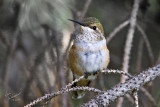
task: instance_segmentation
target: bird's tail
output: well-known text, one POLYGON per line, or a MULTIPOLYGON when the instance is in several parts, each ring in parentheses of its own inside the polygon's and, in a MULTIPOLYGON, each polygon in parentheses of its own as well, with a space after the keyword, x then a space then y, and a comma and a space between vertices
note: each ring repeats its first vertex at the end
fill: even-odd
MULTIPOLYGON (((74 91, 70 94, 72 94, 72 98, 74 99, 78 99, 82 98, 85 94, 86 92, 82 90, 78 91, 74 91)), ((89 85, 91 81, 87 79, 83 79, 81 80, 76 83, 72 85, 72 87, 81 86, 89 86, 89 85)))

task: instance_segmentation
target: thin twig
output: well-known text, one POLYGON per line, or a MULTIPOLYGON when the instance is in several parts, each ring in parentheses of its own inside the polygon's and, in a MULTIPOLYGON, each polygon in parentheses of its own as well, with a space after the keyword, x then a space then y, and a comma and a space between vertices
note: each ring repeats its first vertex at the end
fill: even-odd
POLYGON ((19 92, 20 93, 15 94, 6 92, 5 96, 8 97, 9 101, 10 100, 16 101, 18 97, 18 95, 19 97, 22 92, 22 88, 19 92))
POLYGON ((136 90, 134 93, 133 91, 134 101, 134 107, 139 107, 138 100, 138 92, 136 90))
POLYGON ((136 24, 137 28, 141 34, 145 42, 149 56, 151 63, 152 64, 153 64, 154 58, 154 57, 151 46, 146 34, 140 25, 137 24, 137 26, 136 24))
MULTIPOLYGON (((110 69, 111 70, 107 69, 109 70, 103 70, 99 72, 107 74, 113 73, 116 74, 120 74, 123 75, 121 74, 128 76, 128 77, 132 77, 133 76, 128 73, 120 70, 116 70, 110 69)), ((104 87, 104 83, 102 82, 105 80, 100 80, 100 83, 101 87, 103 88, 104 87)), ((101 75, 101 78, 99 79, 104 78, 102 76, 104 75, 101 75)))
MULTIPOLYGON (((128 72, 129 64, 130 55, 132 44, 133 39, 135 30, 136 23, 137 17, 139 6, 139 4, 140 0, 134 0, 134 3, 131 15, 130 22, 130 26, 128 32, 125 46, 124 51, 123 61, 122 68, 123 71, 128 72)), ((122 107, 123 99, 124 98, 119 98, 117 104, 117 106, 115 107, 122 107)), ((124 82, 126 78, 123 74, 121 77, 121 78, 120 82, 124 82)))
POLYGON ((129 24, 130 21, 128 20, 126 21, 125 21, 122 23, 111 32, 106 40, 107 45, 112 39, 112 38, 116 36, 116 34, 129 24))
POLYGON ((85 77, 83 76, 82 76, 78 78, 73 81, 67 85, 66 85, 65 89, 66 89, 70 87, 75 83, 79 81, 85 77))
POLYGON ((110 73, 108 74, 113 73, 122 74, 128 76, 128 77, 132 77, 132 75, 131 75, 127 72, 126 72, 119 70, 114 70, 110 69, 112 70, 103 70, 100 72, 105 73, 110 73))
MULTIPOLYGON (((41 101, 46 100, 44 99, 48 99, 49 100, 45 102, 47 102, 52 98, 58 95, 59 94, 63 94, 61 93, 65 90, 68 90, 69 88, 70 87, 75 83, 79 81, 85 77, 83 76, 79 77, 78 79, 76 79, 67 85, 63 88, 59 89, 61 90, 59 91, 51 94, 53 95, 49 97, 51 98, 48 98, 48 94, 40 98, 38 98, 38 99, 33 101, 32 104, 34 105, 40 102, 41 101), (34 104, 35 101, 38 102, 34 104)), ((25 106, 28 107, 33 106, 29 104, 27 104, 31 106, 25 106)))
POLYGON ((30 107, 37 104, 42 101, 44 100, 48 100, 46 99, 51 100, 49 99, 53 98, 58 95, 63 94, 67 92, 75 91, 80 90, 88 91, 92 91, 96 93, 103 93, 103 91, 101 91, 101 90, 90 87, 72 87, 74 88, 70 88, 65 90, 61 90, 50 94, 46 94, 46 95, 37 99, 23 107, 30 107))

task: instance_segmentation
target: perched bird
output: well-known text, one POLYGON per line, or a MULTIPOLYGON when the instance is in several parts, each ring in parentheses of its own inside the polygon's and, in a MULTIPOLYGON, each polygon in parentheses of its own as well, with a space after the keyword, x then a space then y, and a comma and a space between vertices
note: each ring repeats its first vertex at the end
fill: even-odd
MULTIPOLYGON (((99 73, 100 70, 106 69, 110 60, 109 53, 109 51, 106 45, 106 40, 104 36, 104 33, 103 28, 99 20, 93 17, 87 17, 89 18, 85 18, 80 21, 78 21, 70 19, 69 20, 75 23, 79 24, 79 28, 75 30, 75 35, 74 39, 73 44, 69 52, 69 62, 70 68, 73 74, 73 77, 74 81, 77 77, 78 78, 83 75, 88 75, 87 77, 79 81, 72 86, 72 87, 79 86, 89 86, 90 82, 94 79, 96 78, 99 73)), ((78 99, 82 98, 85 94, 85 91, 73 91, 72 94, 72 98, 78 99)))

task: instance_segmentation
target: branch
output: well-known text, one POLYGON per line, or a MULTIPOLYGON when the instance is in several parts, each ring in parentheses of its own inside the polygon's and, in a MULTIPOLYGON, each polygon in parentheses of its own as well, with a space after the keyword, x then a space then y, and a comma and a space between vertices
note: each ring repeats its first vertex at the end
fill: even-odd
POLYGON ((154 57, 151 46, 146 34, 140 25, 137 24, 137 28, 141 34, 145 42, 149 56, 151 63, 152 64, 153 64, 154 58, 154 57))
POLYGON ((126 72, 128 72, 129 65, 130 53, 132 45, 133 38, 135 30, 136 22, 137 17, 136 19, 136 17, 138 12, 139 2, 139 0, 135 0, 134 3, 135 1, 131 16, 130 23, 130 28, 129 28, 126 42, 125 47, 124 54, 123 65, 122 70, 126 72))
POLYGON ((122 29, 129 24, 130 21, 128 20, 126 21, 125 21, 122 23, 117 27, 112 31, 114 32, 111 32, 106 40, 107 45, 110 41, 111 41, 114 36, 116 36, 117 33, 122 29))
POLYGON ((67 92, 75 91, 80 90, 88 91, 92 91, 96 93, 100 93, 104 92, 102 91, 101 90, 89 87, 74 87, 72 88, 68 88, 64 90, 64 89, 61 90, 57 92, 54 92, 50 94, 46 94, 46 95, 39 98, 38 98, 25 106, 23 107, 30 107, 35 105, 39 103, 40 102, 45 100, 46 102, 53 98, 54 97, 58 95, 63 94, 67 92))
POLYGON ((138 92, 137 91, 133 93, 134 99, 134 107, 139 107, 138 100, 138 92))
POLYGON ((158 64, 158 65, 149 69, 144 71, 138 75, 135 76, 131 78, 123 83, 120 83, 113 88, 109 90, 104 93, 97 96, 93 99, 87 103, 81 106, 82 107, 86 107, 90 106, 91 107, 106 106, 108 105, 119 97, 123 96, 134 91, 138 91, 140 88, 141 87, 147 83, 153 80, 157 77, 160 76, 160 64, 158 64))
POLYGON ((132 75, 131 75, 127 72, 126 72, 119 70, 114 70, 110 69, 112 70, 104 70, 100 72, 105 73, 109 73, 107 74, 114 73, 121 74, 125 75, 129 77, 132 77, 132 75))
MULTIPOLYGON (((136 23, 137 17, 139 6, 139 4, 140 0, 134 0, 134 3, 131 15, 130 22, 130 28, 129 28, 127 37, 125 46, 124 50, 124 54, 122 68, 123 71, 128 72, 129 64, 130 55, 132 44, 133 39, 135 30, 136 23)), ((117 107, 121 107, 122 106, 123 98, 119 98, 117 103, 117 107)), ((120 82, 124 82, 126 78, 124 77, 126 76, 122 75, 121 78, 120 82)))

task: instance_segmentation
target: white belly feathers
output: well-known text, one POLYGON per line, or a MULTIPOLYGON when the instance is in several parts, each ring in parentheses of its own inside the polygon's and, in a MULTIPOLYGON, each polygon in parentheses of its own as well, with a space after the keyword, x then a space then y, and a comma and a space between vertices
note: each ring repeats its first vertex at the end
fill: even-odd
POLYGON ((80 50, 77 52, 78 56, 79 64, 78 64, 80 68, 84 71, 92 73, 90 72, 97 72, 97 71, 102 69, 106 67, 106 58, 107 60, 109 56, 108 55, 107 51, 103 49, 105 48, 102 47, 106 46, 106 41, 104 38, 103 40, 96 42, 98 41, 94 42, 90 42, 90 43, 82 41, 80 42, 78 41, 74 43, 75 46, 81 48, 85 49, 83 50, 85 51, 80 50))

